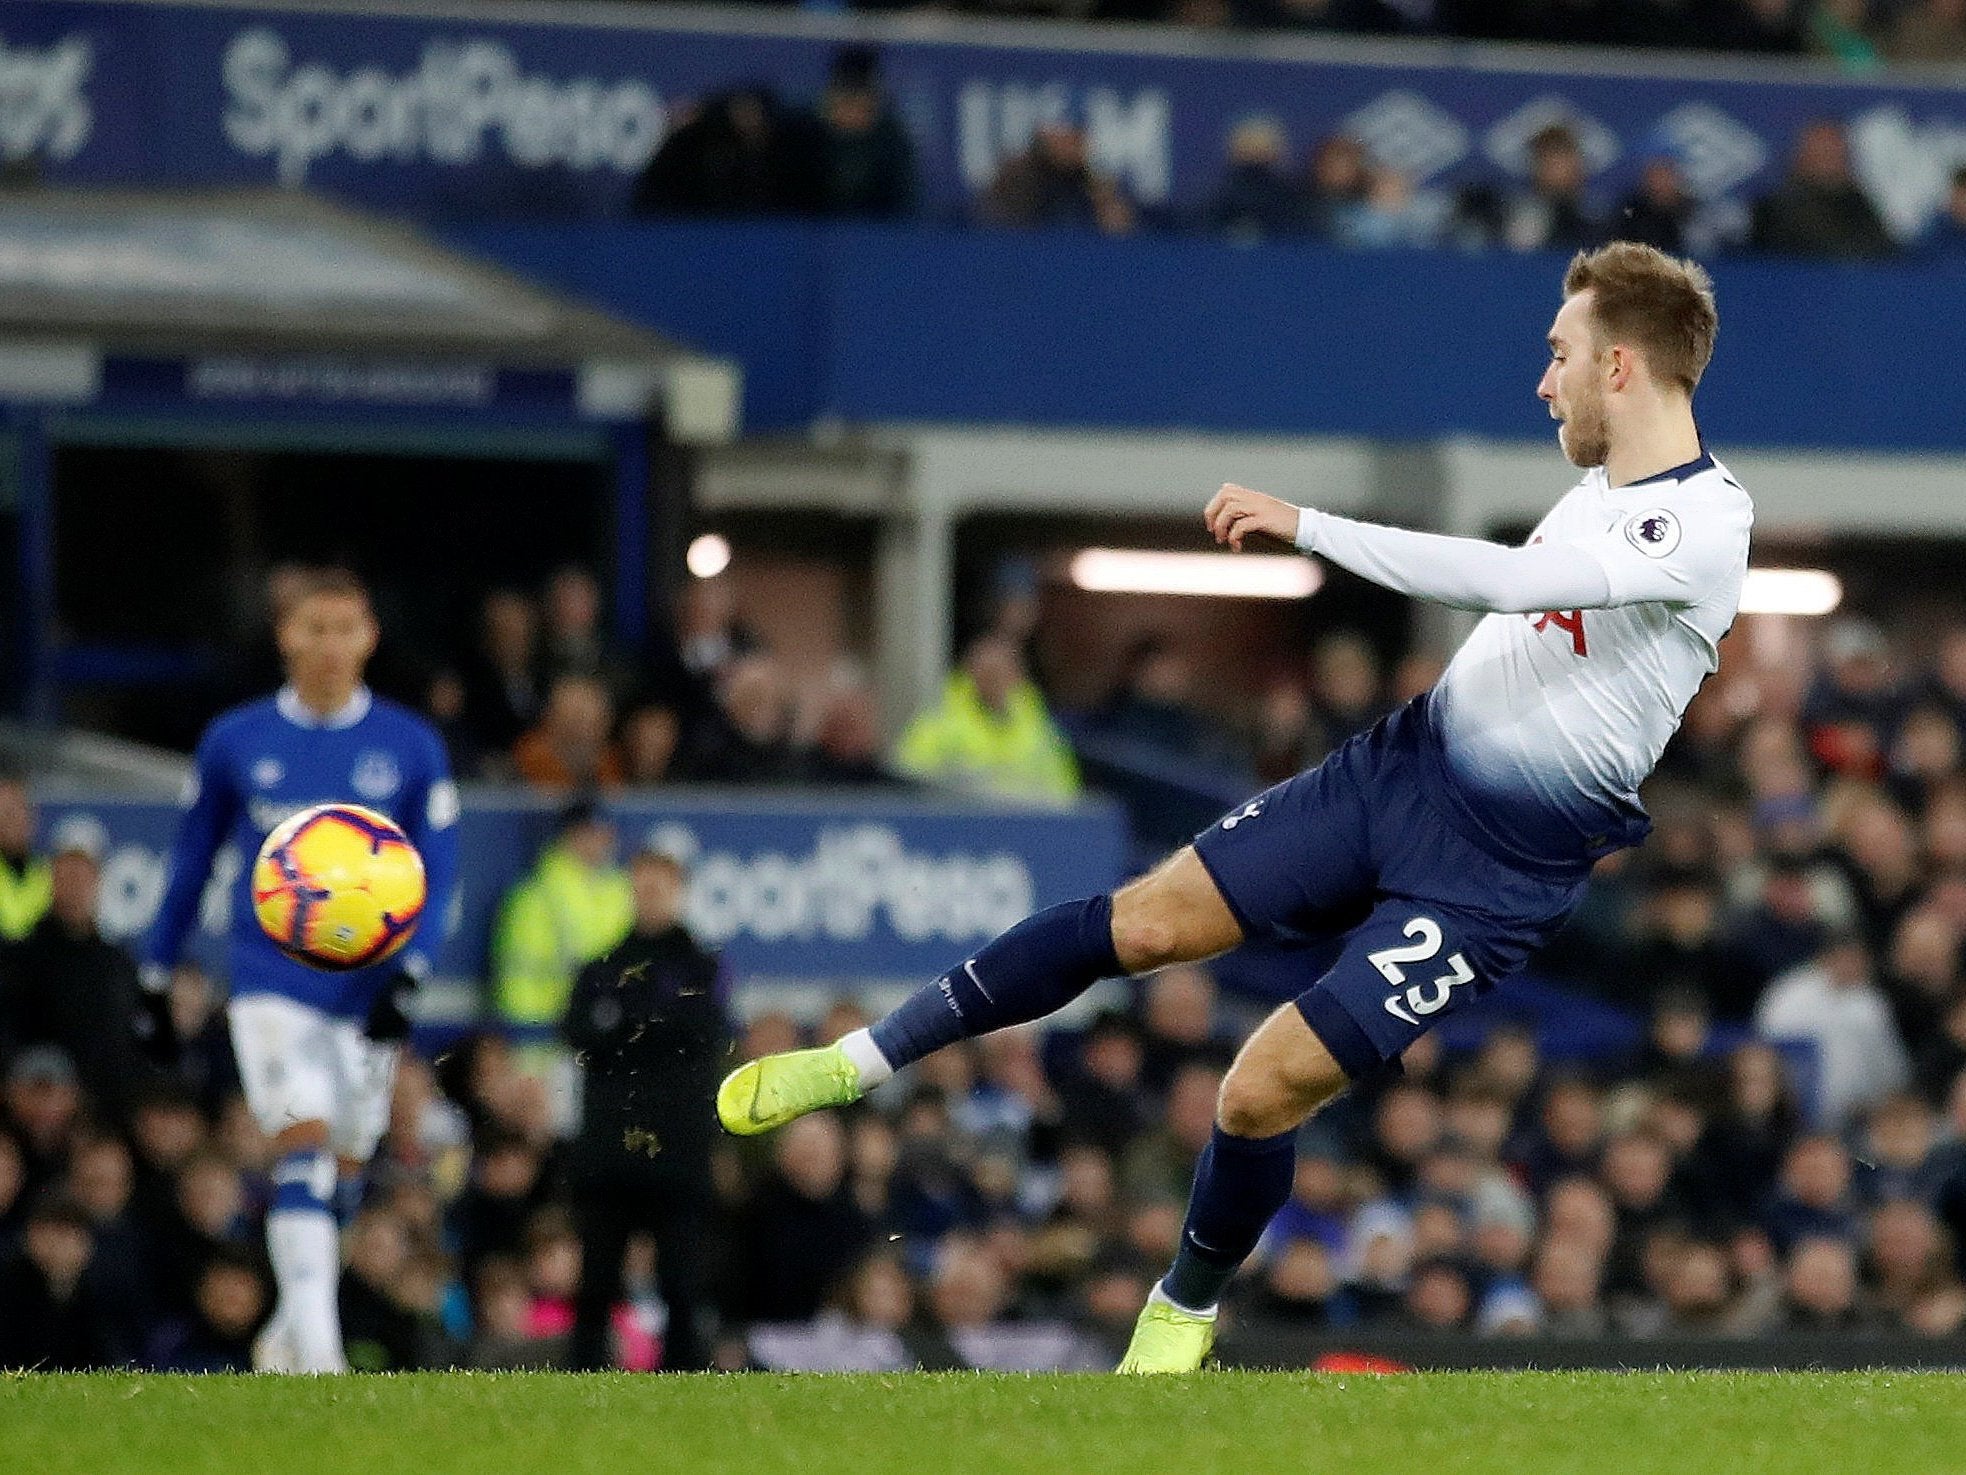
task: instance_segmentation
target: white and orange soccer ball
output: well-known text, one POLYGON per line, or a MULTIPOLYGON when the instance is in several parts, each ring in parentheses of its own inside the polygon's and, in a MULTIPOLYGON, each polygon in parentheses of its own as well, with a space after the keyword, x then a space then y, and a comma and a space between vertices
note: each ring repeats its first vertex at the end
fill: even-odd
POLYGON ((251 878, 253 903, 259 925, 283 952, 301 962, 327 971, 344 971, 376 965, 397 952, 414 933, 428 898, 423 860, 400 827, 383 814, 359 805, 332 802, 295 813, 268 835, 257 856, 251 878))

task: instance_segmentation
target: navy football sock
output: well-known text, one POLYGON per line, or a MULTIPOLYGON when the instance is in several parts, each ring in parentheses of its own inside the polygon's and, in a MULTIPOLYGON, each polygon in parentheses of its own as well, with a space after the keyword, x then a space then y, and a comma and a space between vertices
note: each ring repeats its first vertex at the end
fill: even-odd
POLYGON ((1176 1260, 1160 1284, 1165 1296, 1184 1309, 1202 1311, 1214 1307, 1241 1264, 1252 1253, 1269 1222, 1290 1197, 1295 1172, 1295 1131, 1261 1139, 1229 1135, 1218 1124, 1200 1157, 1176 1260))
POLYGON ((887 1062, 897 1070, 955 1041, 1042 1018, 1076 998, 1097 981, 1122 973, 1111 936, 1111 897, 1102 895, 1051 907, 1020 922, 933 983, 918 990, 870 1029, 873 1040, 887 1062))

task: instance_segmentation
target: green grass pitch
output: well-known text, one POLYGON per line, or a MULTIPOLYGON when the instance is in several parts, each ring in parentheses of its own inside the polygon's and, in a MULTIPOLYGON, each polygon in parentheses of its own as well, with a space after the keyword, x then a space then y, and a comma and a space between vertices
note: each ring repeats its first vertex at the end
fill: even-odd
POLYGON ((1269 1475, 1273 1472, 1637 1475, 1966 1472, 1966 1381, 1947 1374, 1458 1373, 1384 1377, 1220 1372, 1182 1379, 997 1375, 640 1377, 627 1375, 437 1374, 329 1379, 139 1375, 0 1375, 0 1469, 25 1475, 345 1475, 583 1475, 587 1472, 730 1472, 734 1475, 989 1472, 1269 1475))

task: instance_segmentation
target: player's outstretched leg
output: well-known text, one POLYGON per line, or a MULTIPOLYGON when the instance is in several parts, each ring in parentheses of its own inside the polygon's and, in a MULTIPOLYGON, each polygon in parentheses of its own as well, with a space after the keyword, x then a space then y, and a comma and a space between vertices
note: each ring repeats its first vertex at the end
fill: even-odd
POLYGON ((1292 1003, 1277 1010, 1244 1044, 1222 1086, 1213 1136, 1202 1152, 1175 1263, 1150 1294, 1118 1371, 1125 1373, 1174 1373, 1198 1371, 1212 1350, 1219 1297, 1292 1191, 1296 1128, 1347 1084, 1344 1072, 1292 1003))
POLYGON ((819 1108, 848 1105, 912 1062, 956 1041, 1039 1019, 1058 1010, 1099 980, 1212 956, 1242 941, 1241 928, 1191 847, 1182 849, 1153 871, 1115 893, 1064 903, 1027 918, 908 999, 869 1029, 855 1031, 826 1047, 767 1056, 741 1066, 721 1083, 716 1107, 723 1128, 736 1135, 757 1135, 819 1108))

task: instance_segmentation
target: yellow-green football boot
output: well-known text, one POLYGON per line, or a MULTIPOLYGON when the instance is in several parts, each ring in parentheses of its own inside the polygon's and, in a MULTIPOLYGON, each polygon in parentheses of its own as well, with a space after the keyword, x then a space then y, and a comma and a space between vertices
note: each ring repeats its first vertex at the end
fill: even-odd
POLYGON ((1124 1358, 1116 1370, 1123 1374, 1174 1374, 1198 1371, 1209 1355, 1214 1341, 1216 1325, 1215 1315, 1199 1315, 1174 1305, 1156 1284, 1142 1310, 1124 1358))
POLYGON ((851 1104, 863 1095, 858 1069, 837 1044, 818 1048, 767 1055, 742 1065, 723 1080, 716 1097, 717 1114, 725 1131, 738 1136, 754 1136, 778 1128, 814 1110, 851 1104))

